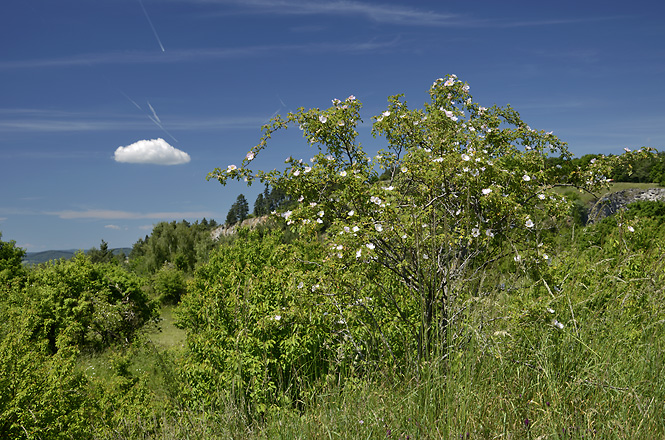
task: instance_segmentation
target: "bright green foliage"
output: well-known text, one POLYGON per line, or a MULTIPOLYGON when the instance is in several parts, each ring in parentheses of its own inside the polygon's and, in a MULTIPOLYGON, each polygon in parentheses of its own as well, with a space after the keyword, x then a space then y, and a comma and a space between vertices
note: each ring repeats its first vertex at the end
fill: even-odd
POLYGON ((69 261, 60 261, 48 264, 30 273, 29 284, 24 291, 16 292, 11 298, 15 312, 27 314, 26 324, 35 342, 45 341, 50 353, 56 353, 61 347, 72 346, 80 348, 98 349, 106 347, 113 343, 129 341, 142 326, 156 318, 156 308, 143 291, 139 279, 115 264, 94 264, 81 252, 69 261))
POLYGON ((2 234, 0 231, 0 286, 10 282, 11 280, 25 275, 25 271, 22 264, 22 259, 25 255, 25 251, 21 248, 16 247, 15 241, 5 242, 1 240, 2 234))
POLYGON ((166 265, 154 274, 152 285, 160 303, 165 304, 177 304, 180 300, 181 296, 186 292, 186 286, 185 277, 182 271, 170 266, 166 265))
POLYGON ((281 244, 278 236, 274 234, 262 237, 259 232, 245 232, 231 245, 219 248, 211 256, 209 263, 198 269, 188 294, 183 297, 176 313, 178 325, 187 330, 187 360, 183 372, 195 400, 217 407, 230 395, 240 399, 246 398, 255 405, 254 410, 264 411, 268 403, 283 395, 294 398, 318 377, 325 375, 329 366, 333 342, 342 326, 333 326, 333 317, 326 313, 325 298, 320 290, 304 287, 312 278, 310 271, 316 271, 316 265, 308 262, 320 258, 323 249, 317 244, 281 244))
POLYGON ((657 183, 662 186, 665 186, 665 153, 661 153, 652 155, 645 157, 635 157, 628 161, 622 166, 615 169, 611 176, 615 181, 622 182, 636 182, 645 183, 650 182, 657 183))
POLYGON ((211 230, 217 225, 214 221, 191 224, 184 220, 180 222, 161 222, 155 225, 150 236, 141 239, 134 244, 130 257, 130 266, 132 270, 142 275, 149 275, 155 273, 167 262, 172 264, 180 270, 188 273, 193 271, 197 263, 206 261, 209 252, 214 245, 210 235, 211 230))
POLYGON ((85 378, 75 370, 75 355, 69 350, 63 350, 54 356, 47 356, 31 344, 26 333, 16 332, 5 336, 0 342, 0 437, 10 439, 31 439, 44 438, 55 439, 86 438, 88 431, 89 408, 86 407, 85 378))
POLYGON ((377 288, 368 297, 390 305, 388 285, 377 285, 376 273, 391 274, 393 284, 402 284, 417 304, 416 316, 406 313, 398 315, 408 327, 414 320, 419 322, 416 347, 420 357, 429 357, 433 350, 444 353, 453 342, 448 328, 464 308, 464 299, 481 288, 490 267, 500 261, 507 270, 523 270, 535 280, 548 277, 548 232, 570 213, 570 202, 552 189, 565 184, 590 189, 608 183, 607 175, 619 158, 591 159, 585 168, 573 165, 565 144, 549 132, 532 130, 512 108, 485 108, 472 101, 468 85, 453 76, 436 80, 429 90, 431 100, 421 109, 410 109, 400 95, 390 97, 387 110, 374 118, 373 135, 384 137, 387 147, 370 159, 357 140, 361 104, 352 96, 344 101, 336 100, 328 110, 311 109, 276 117, 265 128, 260 143, 249 152, 240 168, 233 165, 208 174, 223 183, 230 179, 260 180, 282 189, 301 204, 282 214, 290 226, 304 233, 325 229, 329 253, 320 262, 331 277, 314 281, 332 294, 339 273, 353 274, 347 288, 361 301, 360 292, 373 285, 377 288), (308 142, 320 150, 309 162, 289 158, 286 171, 250 171, 251 160, 264 149, 275 132, 291 125, 299 126, 308 142), (549 155, 559 156, 562 166, 550 166, 549 155))

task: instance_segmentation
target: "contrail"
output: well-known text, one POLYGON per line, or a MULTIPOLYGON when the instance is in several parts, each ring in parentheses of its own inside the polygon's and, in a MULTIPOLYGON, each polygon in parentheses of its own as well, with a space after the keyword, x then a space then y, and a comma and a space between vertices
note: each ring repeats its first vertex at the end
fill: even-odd
POLYGON ((148 106, 152 112, 154 119, 161 124, 161 120, 160 119, 156 113, 156 112, 149 102, 148 100, 147 102, 148 106))
POLYGON ((125 93, 121 90, 118 89, 121 94, 128 100, 133 104, 140 110, 143 111, 143 110, 139 105, 138 103, 137 103, 132 99, 125 93))
MULTIPOLYGON (((150 109, 153 115, 147 114, 145 115, 166 134, 171 138, 177 143, 179 142, 169 131, 165 129, 161 121, 156 112, 149 102, 147 101, 148 106, 150 109)), ((143 112, 144 110, 140 106, 140 105, 121 90, 118 89, 121 94, 136 107, 143 112)))
POLYGON ((145 15, 147 20, 162 51, 163 52, 165 52, 165 49, 161 41, 145 8, 142 2, 142 0, 138 0, 145 15))

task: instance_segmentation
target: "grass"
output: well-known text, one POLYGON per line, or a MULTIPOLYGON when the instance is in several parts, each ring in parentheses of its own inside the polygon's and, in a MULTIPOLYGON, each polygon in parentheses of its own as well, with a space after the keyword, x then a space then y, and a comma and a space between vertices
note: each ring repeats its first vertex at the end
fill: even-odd
POLYGON ((174 323, 173 311, 176 306, 169 305, 161 306, 160 315, 161 319, 158 328, 154 331, 149 332, 147 336, 156 346, 162 349, 167 349, 180 347, 184 346, 186 335, 185 331, 176 327, 174 323))
MULTIPOLYGON (((172 308, 162 309, 162 333, 149 333, 147 342, 132 355, 131 368, 152 380, 149 385, 157 397, 142 404, 153 406, 149 415, 124 415, 95 438, 196 439, 429 439, 648 439, 665 438, 665 315, 665 251, 660 246, 665 232, 656 230, 649 250, 610 238, 602 246, 588 247, 563 246, 551 264, 558 287, 552 291, 526 279, 515 280, 516 290, 498 292, 469 311, 467 345, 444 360, 439 359, 422 365, 418 371, 381 370, 364 376, 347 378, 343 385, 330 380, 305 395, 298 405, 274 405, 264 415, 249 417, 245 401, 229 397, 223 406, 215 409, 196 407, 196 402, 170 401, 169 384, 180 379, 158 362, 176 362, 177 358, 159 355, 179 349, 184 342, 184 333, 173 326, 172 308), (552 325, 553 319, 565 324, 562 329, 552 325)), ((623 189, 638 187, 630 184, 614 187, 623 189)))

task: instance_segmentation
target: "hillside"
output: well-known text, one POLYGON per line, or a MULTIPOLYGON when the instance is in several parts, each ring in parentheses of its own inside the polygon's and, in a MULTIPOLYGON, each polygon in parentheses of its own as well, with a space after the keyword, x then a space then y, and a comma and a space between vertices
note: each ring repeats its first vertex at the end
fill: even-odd
MULTIPOLYGON (((67 260, 72 258, 80 250, 75 250, 50 250, 39 252, 26 252, 25 256, 23 259, 23 263, 27 265, 32 265, 41 264, 53 260, 63 259, 67 260)), ((127 256, 131 252, 131 248, 118 248, 112 249, 113 255, 118 255, 123 252, 127 256)))

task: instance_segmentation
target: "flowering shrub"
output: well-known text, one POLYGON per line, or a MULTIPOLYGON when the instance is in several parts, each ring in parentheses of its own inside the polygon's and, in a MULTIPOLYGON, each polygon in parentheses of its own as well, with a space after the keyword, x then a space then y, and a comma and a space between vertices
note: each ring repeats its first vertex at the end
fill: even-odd
POLYGON ((225 184, 229 179, 258 180, 283 189, 298 205, 294 209, 278 214, 294 229, 304 233, 324 231, 328 254, 321 261, 323 278, 314 281, 335 296, 335 286, 342 282, 355 299, 379 297, 413 332, 419 356, 429 356, 435 348, 444 353, 450 345, 449 326, 462 309, 462 296, 480 288, 487 268, 499 261, 508 261, 511 269, 523 270, 538 280, 547 275, 549 263, 547 232, 569 213, 571 203, 553 188, 568 185, 590 191, 608 183, 608 174, 621 157, 602 157, 591 161, 585 169, 570 166, 572 157, 565 144, 550 132, 534 130, 524 123, 513 108, 483 107, 473 101, 469 86, 453 75, 437 79, 429 89, 430 101, 420 109, 411 109, 401 95, 389 97, 387 109, 373 118, 373 136, 385 138, 386 148, 370 158, 357 141, 361 104, 353 95, 343 101, 333 100, 331 108, 303 110, 276 117, 265 127, 259 143, 248 153, 240 167, 217 168, 207 176, 225 184), (253 171, 249 166, 277 131, 292 125, 299 126, 308 142, 320 150, 310 161, 288 157, 285 171, 253 171), (405 313, 393 290, 375 283, 390 277, 412 301, 411 313, 405 313), (547 159, 556 156, 558 164, 553 167, 547 159))

